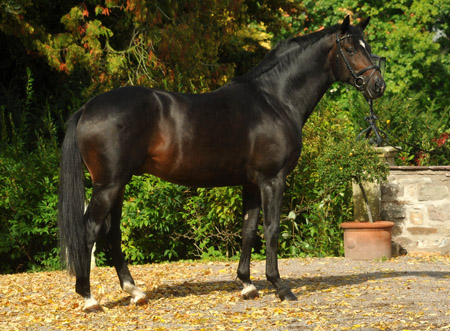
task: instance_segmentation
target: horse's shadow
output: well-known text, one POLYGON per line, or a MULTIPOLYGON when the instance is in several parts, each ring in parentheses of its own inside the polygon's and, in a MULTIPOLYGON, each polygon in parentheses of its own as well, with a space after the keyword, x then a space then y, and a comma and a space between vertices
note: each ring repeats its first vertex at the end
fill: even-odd
MULTIPOLYGON (((374 272, 347 275, 325 276, 305 276, 297 278, 284 278, 294 292, 300 297, 307 294, 332 288, 362 284, 372 280, 377 280, 391 278, 395 279, 398 278, 412 277, 442 279, 450 279, 450 272, 436 271, 380 271, 374 272)), ((216 281, 184 282, 169 284, 163 284, 154 289, 146 291, 145 292, 150 302, 165 298, 209 295, 214 292, 226 292, 231 293, 235 292, 239 296, 242 286, 238 280, 218 280, 216 281)), ((110 309, 117 306, 124 306, 129 305, 131 297, 127 296, 115 301, 107 303, 104 306, 110 309)), ((258 290, 268 289, 269 293, 275 293, 273 286, 266 280, 255 280, 254 283, 258 290)))

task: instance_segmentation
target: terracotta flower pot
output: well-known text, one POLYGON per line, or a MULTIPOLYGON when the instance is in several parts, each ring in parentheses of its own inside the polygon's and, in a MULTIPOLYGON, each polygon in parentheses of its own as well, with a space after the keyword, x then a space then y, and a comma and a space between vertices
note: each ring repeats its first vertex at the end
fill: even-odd
POLYGON ((345 257, 350 259, 367 260, 385 258, 392 258, 391 237, 391 233, 394 223, 387 221, 377 221, 372 223, 368 222, 345 222, 340 225, 344 232, 344 247, 345 257))

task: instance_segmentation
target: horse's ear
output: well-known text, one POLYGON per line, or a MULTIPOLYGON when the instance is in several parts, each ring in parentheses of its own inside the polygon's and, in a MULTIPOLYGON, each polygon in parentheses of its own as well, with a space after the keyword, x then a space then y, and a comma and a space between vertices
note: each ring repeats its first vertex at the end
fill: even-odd
POLYGON ((341 30, 344 35, 347 32, 350 25, 350 17, 351 16, 347 15, 344 20, 341 26, 341 30))
POLYGON ((362 30, 360 31, 364 31, 365 27, 366 28, 370 21, 371 17, 368 17, 368 18, 358 24, 357 27, 358 27, 362 30))

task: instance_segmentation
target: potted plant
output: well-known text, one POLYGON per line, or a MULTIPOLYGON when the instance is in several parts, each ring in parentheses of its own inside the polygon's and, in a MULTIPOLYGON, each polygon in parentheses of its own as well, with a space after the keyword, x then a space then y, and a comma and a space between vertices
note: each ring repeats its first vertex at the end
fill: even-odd
POLYGON ((319 162, 319 173, 320 179, 324 184, 327 189, 332 190, 352 181, 358 185, 361 191, 365 207, 369 222, 345 222, 340 225, 344 232, 344 250, 346 258, 357 259, 391 258, 391 231, 394 223, 386 221, 374 220, 374 216, 369 203, 366 191, 364 187, 365 183, 379 183, 387 178, 389 171, 389 167, 383 158, 380 157, 376 149, 365 140, 356 141, 348 139, 342 139, 326 148, 319 162))

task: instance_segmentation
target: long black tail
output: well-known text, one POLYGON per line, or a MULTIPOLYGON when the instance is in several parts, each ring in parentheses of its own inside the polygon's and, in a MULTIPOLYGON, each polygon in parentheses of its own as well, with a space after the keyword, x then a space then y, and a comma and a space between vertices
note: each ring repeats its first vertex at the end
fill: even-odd
POLYGON ((65 137, 62 145, 60 169, 59 197, 58 212, 58 222, 60 238, 61 254, 61 264, 66 266, 71 274, 78 275, 85 275, 89 266, 88 260, 89 254, 86 242, 86 225, 83 219, 85 196, 83 164, 77 140, 76 128, 81 115, 81 109, 73 114, 67 123, 67 128, 65 137))

